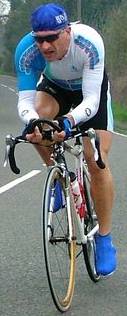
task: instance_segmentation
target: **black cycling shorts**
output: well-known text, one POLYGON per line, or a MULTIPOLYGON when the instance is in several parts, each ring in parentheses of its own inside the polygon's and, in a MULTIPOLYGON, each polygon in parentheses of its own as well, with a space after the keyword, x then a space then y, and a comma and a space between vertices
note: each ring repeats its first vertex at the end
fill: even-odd
MULTIPOLYGON (((57 101, 59 104, 59 112, 57 116, 60 116, 65 115, 69 112, 71 108, 74 108, 82 102, 83 98, 82 92, 81 90, 71 91, 60 87, 49 80, 44 76, 42 80, 43 81, 39 83, 37 87, 37 91, 44 91, 49 94, 53 96, 57 101)), ((80 125, 81 129, 86 130, 89 128, 107 130, 108 124, 108 120, 111 118, 108 118, 108 107, 107 103, 108 83, 108 78, 106 72, 107 71, 104 71, 104 75, 102 83, 100 101, 99 107, 98 111, 95 116, 88 121, 80 125)))

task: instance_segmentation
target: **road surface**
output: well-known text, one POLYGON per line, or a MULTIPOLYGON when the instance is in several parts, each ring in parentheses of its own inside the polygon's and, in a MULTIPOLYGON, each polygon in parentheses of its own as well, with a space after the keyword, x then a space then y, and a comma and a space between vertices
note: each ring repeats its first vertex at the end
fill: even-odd
MULTIPOLYGON (((8 167, 4 169, 3 165, 5 144, 4 143, 6 134, 11 133, 14 135, 20 134, 21 128, 21 123, 18 117, 16 107, 17 99, 15 79, 11 77, 0 76, 0 179, 0 316, 56 316, 60 314, 56 309, 52 301, 47 281, 43 257, 43 253, 41 241, 40 216, 42 190, 46 172, 46 170, 37 154, 32 146, 27 144, 18 145, 16 152, 17 163, 20 168, 21 172, 18 176, 14 175, 8 167)), ((115 202, 113 212, 113 240, 117 247, 118 255, 118 267, 117 272, 107 280, 103 280, 94 285, 88 276, 84 265, 83 258, 79 258, 76 275, 76 283, 75 292, 71 308, 66 314, 68 316, 101 316, 127 316, 127 310, 126 304, 127 298, 127 166, 127 138, 123 136, 114 134, 113 144, 110 156, 110 163, 114 178, 116 193, 115 202)))

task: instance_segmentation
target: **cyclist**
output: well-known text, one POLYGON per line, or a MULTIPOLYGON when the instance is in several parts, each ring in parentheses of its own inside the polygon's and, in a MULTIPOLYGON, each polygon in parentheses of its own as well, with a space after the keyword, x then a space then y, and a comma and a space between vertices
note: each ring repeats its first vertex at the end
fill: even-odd
MULTIPOLYGON (((58 118, 59 123, 63 130, 61 133, 55 133, 55 141, 62 140, 71 134, 71 128, 76 125, 82 123, 80 128, 85 130, 91 127, 98 131, 100 136, 102 157, 107 167, 102 170, 97 167, 93 157, 93 152, 91 148, 89 139, 84 139, 85 149, 85 155, 91 176, 91 190, 94 200, 99 223, 99 232, 96 236, 96 265, 97 273, 106 276, 112 274, 116 269, 116 250, 112 243, 111 228, 114 193, 112 176, 108 164, 108 155, 111 145, 112 140, 113 120, 111 107, 110 86, 104 66, 104 45, 101 37, 96 30, 86 25, 79 23, 69 23, 67 15, 64 8, 57 4, 50 3, 41 5, 34 10, 31 16, 32 31, 21 39, 16 49, 15 60, 19 93, 18 108, 19 116, 27 126, 27 130, 25 127, 26 138, 32 142, 41 143, 42 137, 37 127, 34 131, 35 132, 28 134, 31 120, 41 117, 53 119, 58 118)), ((36 148, 40 155, 47 165, 51 165, 50 154, 50 150, 36 144, 36 148)))

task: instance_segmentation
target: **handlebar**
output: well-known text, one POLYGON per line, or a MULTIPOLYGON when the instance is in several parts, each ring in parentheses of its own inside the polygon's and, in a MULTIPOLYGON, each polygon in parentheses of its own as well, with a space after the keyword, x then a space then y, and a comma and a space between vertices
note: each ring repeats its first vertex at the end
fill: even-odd
POLYGON ((47 119, 43 119, 39 118, 40 119, 33 119, 35 120, 31 121, 31 125, 32 129, 31 128, 31 133, 34 132, 35 127, 37 126, 40 130, 41 131, 42 131, 44 123, 45 124, 46 124, 53 128, 54 132, 55 131, 61 132, 62 130, 58 124, 57 125, 57 121, 55 121, 47 119))
MULTIPOLYGON (((15 153, 15 148, 18 143, 30 143, 32 142, 26 140, 26 138, 22 135, 15 137, 14 138, 11 134, 6 136, 6 150, 5 155, 4 166, 5 168, 9 160, 9 162, 11 170, 16 174, 20 174, 20 169, 18 168, 16 164, 15 153)), ((72 134, 68 139, 76 138, 81 136, 84 137, 89 137, 91 141, 92 147, 93 147, 95 160, 97 164, 100 169, 104 169, 105 165, 102 159, 100 149, 100 141, 98 136, 94 129, 90 128, 88 131, 84 131, 72 130, 72 134)), ((61 132, 62 131, 60 127, 58 125, 56 121, 54 121, 47 119, 38 119, 31 122, 31 128, 30 132, 32 133, 33 132, 35 127, 37 126, 41 132, 43 138, 46 138, 51 141, 52 139, 52 133, 55 131, 61 132), (46 123, 49 127, 51 132, 50 134, 48 129, 48 131, 43 128, 46 123)))

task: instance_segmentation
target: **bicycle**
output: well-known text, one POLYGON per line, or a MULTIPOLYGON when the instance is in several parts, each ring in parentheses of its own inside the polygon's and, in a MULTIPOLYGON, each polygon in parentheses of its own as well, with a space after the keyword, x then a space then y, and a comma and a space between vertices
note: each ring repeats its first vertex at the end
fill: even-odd
MULTIPOLYGON (((48 168, 48 171, 44 187, 42 201, 41 221, 42 233, 42 238, 44 246, 44 256, 47 275, 49 286, 54 303, 57 309, 61 312, 66 312, 71 304, 73 296, 75 283, 76 260, 82 252, 89 277, 93 282, 97 282, 100 280, 100 276, 96 273, 95 260, 96 249, 95 245, 94 236, 98 230, 98 223, 90 191, 90 177, 85 159, 84 158, 81 137, 89 137, 94 151, 94 156, 97 164, 102 170, 105 166, 102 160, 101 156, 98 136, 93 129, 83 132, 81 132, 77 129, 72 132, 72 136, 68 139, 75 139, 74 147, 66 141, 59 143, 52 142, 52 136, 55 130, 60 131, 59 126, 53 121, 42 119, 37 119, 32 124, 32 128, 34 131, 35 126, 38 126, 42 133, 45 146, 52 146, 52 158, 54 161, 54 165, 48 168), (75 174, 78 180, 82 201, 79 208, 77 207, 72 184, 72 174, 75 174), (58 210, 54 211, 56 183, 59 183, 61 190, 64 203, 58 210), (75 167, 72 173, 68 167, 65 155, 66 151, 75 158, 75 167), (78 229, 78 237, 77 234, 77 227, 78 229)), ((28 142, 22 136, 14 137, 11 135, 7 135, 6 140, 6 153, 4 166, 6 166, 9 159, 11 169, 14 173, 18 174, 20 171, 16 164, 15 155, 15 147, 17 143, 28 142)))

